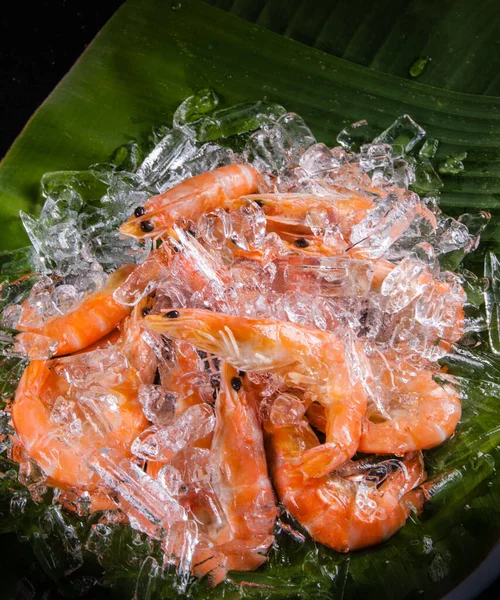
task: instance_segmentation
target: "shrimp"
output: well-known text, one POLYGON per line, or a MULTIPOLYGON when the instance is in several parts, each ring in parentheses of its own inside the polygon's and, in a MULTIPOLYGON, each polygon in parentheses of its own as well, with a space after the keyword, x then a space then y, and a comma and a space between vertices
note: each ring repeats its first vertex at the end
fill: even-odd
MULTIPOLYGON (((193 384, 189 377, 194 374, 200 373, 200 357, 192 345, 182 341, 174 341, 173 346, 175 350, 175 362, 167 368, 159 368, 162 387, 166 390, 173 391, 176 395, 175 411, 173 415, 173 422, 181 416, 192 407, 201 404, 203 400, 199 386, 193 384)), ((148 460, 146 471, 152 478, 157 479, 160 471, 164 466, 168 465, 170 461, 158 461, 148 460)), ((189 446, 204 449, 209 449, 212 443, 213 433, 211 432, 207 435, 190 442, 189 446)))
POLYGON ((249 571, 255 569, 267 561, 265 554, 273 542, 273 529, 277 513, 273 489, 268 475, 262 430, 259 421, 256 394, 236 370, 223 362, 221 374, 221 390, 216 402, 217 426, 211 448, 211 461, 216 473, 212 479, 212 487, 225 515, 226 523, 222 528, 205 527, 204 542, 198 546, 193 559, 193 569, 198 578, 208 573, 215 585, 224 579, 227 570, 249 571))
POLYGON ((408 455, 402 460, 389 460, 368 471, 365 476, 357 477, 358 481, 332 474, 313 479, 306 479, 300 469, 301 457, 305 451, 318 447, 319 441, 307 421, 303 419, 298 425, 278 427, 267 420, 264 425, 270 470, 278 496, 285 507, 307 530, 315 540, 339 552, 345 552, 371 546, 386 540, 401 528, 412 511, 420 512, 425 498, 423 491, 415 488, 426 478, 420 454, 408 455))
POLYGON ((260 174, 252 167, 248 165, 234 164, 204 173, 184 181, 171 189, 159 195, 151 197, 143 206, 137 208, 132 216, 121 226, 120 230, 123 234, 138 238, 158 237, 173 227, 174 223, 179 219, 196 220, 199 215, 225 205, 227 200, 258 191, 261 180, 260 174))
POLYGON ((23 305, 22 315, 18 328, 21 332, 17 337, 17 343, 22 347, 37 346, 37 336, 41 335, 57 342, 55 356, 69 354, 85 348, 110 332, 131 312, 131 308, 116 301, 113 296, 113 292, 121 285, 134 269, 134 265, 127 265, 119 269, 110 275, 107 285, 101 290, 84 298, 76 308, 66 314, 49 318, 41 327, 32 325, 36 320, 35 309, 29 306, 27 302, 23 305))
POLYGON ((119 352, 126 364, 125 371, 117 372, 119 366, 110 374, 111 368, 103 375, 111 377, 109 388, 99 387, 91 389, 96 394, 83 396, 83 391, 70 384, 65 375, 73 363, 78 368, 92 368, 93 351, 50 361, 34 361, 29 364, 20 381, 12 407, 12 417, 15 430, 27 455, 34 460, 46 475, 50 484, 66 489, 93 491, 97 489, 97 479, 86 463, 86 459, 99 447, 113 447, 129 457, 132 440, 148 426, 137 395, 140 383, 152 382, 156 369, 153 353, 141 337, 141 330, 134 316, 125 324, 116 345, 107 347, 119 352))
POLYGON ((361 433, 361 421, 366 409, 366 397, 359 383, 351 384, 344 357, 344 345, 334 334, 291 323, 264 319, 253 319, 194 309, 171 310, 163 316, 151 315, 146 318, 146 326, 153 330, 178 339, 188 341, 197 347, 221 357, 240 370, 258 372, 270 372, 276 375, 284 385, 303 388, 306 402, 318 401, 324 406, 327 414, 326 444, 306 450, 302 458, 302 471, 310 477, 319 477, 330 472, 356 453, 361 433))
POLYGON ((271 225, 272 230, 288 231, 300 235, 311 230, 318 219, 322 226, 327 222, 332 226, 338 226, 344 235, 348 235, 351 226, 363 219, 366 215, 376 204, 367 196, 356 195, 351 192, 349 197, 333 195, 319 196, 312 194, 300 194, 296 193, 280 194, 255 194, 243 196, 228 203, 232 210, 249 201, 257 203, 265 213, 267 222, 271 225))
MULTIPOLYGON (((458 393, 451 386, 443 387, 433 380, 433 371, 423 369, 408 381, 400 375, 404 365, 399 365, 399 369, 396 365, 388 377, 392 383, 392 387, 387 381, 386 396, 382 401, 384 405, 385 413, 373 412, 369 408, 363 420, 363 426, 358 451, 368 453, 401 455, 410 452, 432 448, 442 443, 454 433, 461 416, 461 403, 458 393)), ((322 432, 326 432, 327 426, 325 409, 316 402, 309 406, 306 414, 309 421, 315 428, 322 432)))
MULTIPOLYGON (((433 380, 433 373, 429 370, 423 370, 410 380, 399 385, 392 401, 386 403, 385 407, 388 413, 388 418, 376 415, 364 419, 362 433, 358 450, 367 453, 385 453, 401 454, 417 450, 429 449, 442 443, 454 433, 461 416, 461 402, 458 394, 450 385, 446 389, 433 380)), ((392 374, 397 377, 397 372, 392 374)))

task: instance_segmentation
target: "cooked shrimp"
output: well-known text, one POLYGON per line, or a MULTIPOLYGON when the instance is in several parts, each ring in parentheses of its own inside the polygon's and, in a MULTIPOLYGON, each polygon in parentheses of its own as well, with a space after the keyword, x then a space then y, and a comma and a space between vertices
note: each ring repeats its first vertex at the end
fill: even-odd
POLYGON ((303 525, 315 540, 340 552, 345 552, 371 546, 386 540, 401 528, 412 511, 421 512, 425 496, 421 490, 412 490, 426 478, 420 454, 409 455, 400 461, 390 460, 369 471, 361 481, 356 481, 333 474, 314 479, 305 479, 300 467, 302 454, 319 446, 318 439, 305 419, 298 425, 279 427, 267 421, 265 425, 269 464, 276 491, 285 508, 303 525))
MULTIPOLYGON (((378 415, 364 418, 363 431, 358 449, 362 452, 403 454, 410 451, 427 449, 439 445, 453 434, 461 417, 461 403, 458 393, 448 385, 446 389, 433 380, 433 372, 424 369, 407 382, 401 381, 396 390, 388 392, 393 397, 392 401, 386 402, 384 406, 388 414, 388 419, 378 415)), ((392 375, 397 378, 397 371, 392 375)))
POLYGON ((226 520, 225 526, 215 530, 208 525, 204 529, 204 543, 200 543, 195 553, 193 561, 194 573, 198 576, 209 574, 214 585, 224 580, 227 570, 249 571, 255 569, 267 560, 265 554, 273 542, 273 529, 276 516, 276 506, 272 486, 268 475, 262 431, 259 421, 256 395, 234 368, 224 362, 221 374, 221 390, 216 402, 217 425, 211 449, 211 461, 215 470, 212 487, 222 507, 226 520))
POLYGON ((128 366, 124 373, 112 373, 120 376, 108 389, 103 388, 92 397, 82 397, 83 390, 75 389, 62 375, 73 359, 79 367, 83 358, 91 358, 92 352, 50 361, 33 361, 28 365, 19 384, 12 407, 12 416, 15 430, 26 452, 39 466, 52 484, 65 489, 95 490, 97 482, 96 477, 86 465, 86 459, 99 447, 113 447, 129 457, 131 441, 148 425, 137 397, 140 382, 152 382, 156 368, 153 354, 142 339, 138 325, 131 319, 126 325, 115 347, 124 357, 128 366))
POLYGON ((57 343, 56 356, 72 353, 87 347, 113 330, 130 312, 131 308, 116 301, 113 297, 113 292, 121 285, 135 267, 131 265, 120 268, 110 276, 107 285, 101 290, 84 298, 76 308, 66 314, 49 318, 41 327, 35 327, 31 324, 36 322, 35 309, 29 306, 26 302, 23 306, 22 316, 18 328, 22 333, 17 336, 17 342, 23 347, 29 347, 32 342, 36 347, 36 336, 40 335, 53 340, 57 343))
POLYGON ((368 197, 350 192, 348 197, 333 195, 319 196, 312 194, 289 193, 285 194, 252 194, 227 202, 226 207, 234 209, 250 201, 257 203, 264 212, 271 231, 288 231, 293 234, 299 235, 310 232, 317 222, 321 223, 323 228, 326 221, 332 226, 338 226, 344 235, 348 235, 351 226, 363 219, 370 210, 375 206, 373 201, 368 197))
POLYGON ((261 176, 254 168, 248 165, 235 164, 204 173, 184 181, 171 189, 159 195, 151 197, 143 206, 136 209, 134 214, 121 226, 120 230, 123 234, 138 238, 158 237, 171 228, 178 219, 196 220, 201 214, 222 206, 229 199, 256 192, 261 182, 261 176))
MULTIPOLYGON (((383 454, 398 454, 427 449, 437 446, 453 435, 461 416, 461 404, 458 392, 450 386, 443 387, 433 380, 433 371, 423 369, 408 381, 406 377, 401 377, 402 365, 396 365, 396 357, 389 373, 384 373, 386 397, 381 399, 385 412, 383 416, 372 404, 363 420, 363 428, 358 449, 361 452, 383 454)), ((327 428, 325 408, 316 402, 309 406, 306 414, 309 421, 319 431, 325 432, 327 428)))
MULTIPOLYGON (((179 341, 174 341, 172 348, 175 352, 175 357, 172 364, 159 369, 162 387, 167 390, 175 393, 176 397, 175 411, 173 417, 174 422, 190 408, 204 402, 199 386, 193 384, 190 377, 200 372, 200 358, 193 346, 187 342, 179 341)), ((149 460, 147 464, 147 473, 156 480, 160 470, 170 462, 166 461, 157 461, 149 460)), ((190 442, 189 446, 206 449, 211 447, 213 435, 211 431, 208 435, 190 442)))
POLYGON ((326 443, 306 451, 302 458, 302 471, 310 477, 319 477, 333 470, 356 452, 361 432, 361 421, 366 409, 366 398, 359 383, 352 385, 344 359, 344 344, 333 334, 291 323, 264 319, 252 319, 195 309, 181 309, 167 312, 164 316, 148 316, 145 321, 148 328, 172 337, 188 341, 197 347, 222 357, 239 370, 259 372, 272 372, 286 385, 304 389, 307 403, 316 400, 324 406, 327 413, 326 443))

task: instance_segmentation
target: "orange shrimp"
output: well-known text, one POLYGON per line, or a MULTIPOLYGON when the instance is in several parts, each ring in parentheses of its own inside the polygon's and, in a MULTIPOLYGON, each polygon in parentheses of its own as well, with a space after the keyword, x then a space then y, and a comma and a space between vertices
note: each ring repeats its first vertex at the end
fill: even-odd
POLYGON ((76 308, 66 314, 49 318, 41 327, 33 327, 32 323, 35 322, 35 309, 29 306, 26 301, 24 305, 18 329, 23 332, 17 336, 17 342, 20 347, 28 348, 32 345, 37 346, 37 336, 40 335, 55 341, 57 345, 55 356, 72 353, 87 347, 110 332, 131 312, 131 308, 116 301, 113 297, 113 292, 121 285, 134 269, 134 265, 126 265, 110 275, 107 285, 101 290, 84 298, 76 308))
POLYGON ((271 372, 286 385, 303 388, 306 402, 317 400, 324 406, 327 413, 326 443, 306 451, 303 456, 301 467, 304 473, 311 477, 319 477, 331 471, 353 456, 357 449, 361 432, 361 421, 366 409, 366 398, 359 383, 351 384, 344 357, 344 344, 333 334, 291 323, 264 319, 252 319, 195 309, 184 309, 167 312, 165 316, 151 315, 146 318, 146 327, 169 336, 187 341, 199 348, 222 357, 235 367, 244 371, 271 372))
MULTIPOLYGON (((181 341, 174 341, 175 353, 175 364, 169 368, 160 368, 161 383, 165 390, 175 390, 177 398, 173 418, 174 420, 184 414, 191 407, 203 402, 199 388, 193 385, 192 382, 186 380, 186 376, 194 373, 199 372, 199 368, 200 358, 192 345, 181 341)), ((150 460, 147 464, 147 472, 152 478, 157 479, 160 471, 165 465, 169 464, 168 461, 154 461, 150 460)), ((213 434, 212 432, 207 435, 192 442, 190 446, 206 449, 210 448, 212 442, 213 434)))
POLYGON ((216 402, 217 425, 211 449, 211 461, 215 470, 212 487, 222 507, 226 520, 225 526, 214 530, 209 525, 204 528, 204 543, 200 543, 193 557, 193 572, 200 577, 208 573, 214 585, 224 580, 227 570, 249 571, 255 569, 267 561, 265 554, 273 542, 273 529, 276 517, 276 506, 272 486, 268 475, 263 437, 258 415, 257 396, 245 380, 239 377, 237 371, 223 362, 221 376, 221 390, 216 402))
POLYGON ((313 479, 306 479, 300 467, 302 453, 319 446, 318 439, 305 419, 298 425, 279 427, 266 420, 265 427, 266 442, 271 473, 280 500, 293 517, 301 523, 315 540, 340 552, 355 550, 380 543, 390 537, 401 528, 412 511, 420 512, 423 506, 424 494, 420 489, 414 489, 426 478, 420 454, 406 456, 402 461, 390 460, 369 471, 359 482, 336 475, 329 475, 313 479))
POLYGON ((176 220, 183 218, 190 220, 196 220, 199 215, 224 205, 227 200, 257 191, 261 181, 261 176, 254 168, 248 165, 234 164, 204 173, 189 179, 161 194, 150 198, 143 207, 138 207, 133 215, 121 226, 120 230, 123 234, 138 238, 157 237, 173 227, 176 220))
MULTIPOLYGON (((389 396, 393 395, 393 400, 383 403, 389 417, 375 414, 364 419, 363 429, 358 450, 362 452, 403 454, 410 451, 428 449, 441 444, 453 434, 461 418, 461 403, 458 393, 448 385, 447 390, 433 380, 433 372, 424 370, 410 380, 398 383, 395 393, 389 390, 389 396)), ((395 380, 398 374, 395 370, 391 375, 395 380)))
POLYGON ((84 360, 92 360, 93 351, 50 361, 34 361, 29 364, 20 381, 12 407, 12 417, 15 430, 28 456, 35 461, 46 475, 50 483, 64 489, 95 490, 97 485, 96 477, 86 464, 86 459, 98 448, 106 446, 116 448, 126 456, 130 456, 130 447, 133 440, 147 425, 138 396, 138 387, 141 382, 152 382, 156 368, 153 354, 141 337, 141 331, 135 320, 131 319, 126 323, 115 348, 121 354, 128 365, 123 372, 112 374, 109 388, 94 388, 96 395, 82 399, 82 391, 69 384, 63 373, 74 364, 78 368, 85 368, 84 360), (113 375, 119 375, 114 383, 113 375))
MULTIPOLYGON (((386 396, 382 398, 385 414, 380 414, 374 405, 369 406, 363 421, 363 428, 358 448, 359 452, 383 454, 398 454, 427 449, 437 446, 453 435, 461 416, 461 404, 458 392, 450 385, 443 387, 433 380, 433 371, 423 369, 408 381, 406 376, 402 377, 401 372, 409 366, 395 356, 392 360, 390 373, 381 366, 382 379, 385 385, 386 396)), ((309 421, 319 431, 325 432, 327 428, 326 410, 316 402, 309 406, 306 414, 309 421)))
POLYGON ((271 231, 287 231, 292 234, 301 235, 311 231, 317 221, 323 227, 326 220, 332 226, 337 225, 341 230, 343 235, 348 235, 351 227, 363 219, 370 210, 374 208, 375 204, 369 197, 349 191, 348 196, 340 195, 330 195, 320 196, 308 193, 260 194, 254 194, 243 196, 238 199, 229 201, 226 205, 227 208, 235 209, 250 201, 255 202, 262 208, 271 231))

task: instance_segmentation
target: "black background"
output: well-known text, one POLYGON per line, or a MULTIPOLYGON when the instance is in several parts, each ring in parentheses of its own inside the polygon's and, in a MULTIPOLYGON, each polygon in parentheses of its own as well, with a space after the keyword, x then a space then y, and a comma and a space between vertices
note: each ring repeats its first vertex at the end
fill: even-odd
MULTIPOLYGON (((29 118, 48 95, 84 50, 87 45, 124 0, 23 0, 15 3, 2 4, 2 13, 0 63, 2 82, 0 90, 0 105, 2 109, 0 145, 0 156, 4 155, 29 118)), ((9 563, 22 564, 27 573, 33 572, 29 562, 33 559, 26 547, 17 545, 14 535, 0 536, 0 581, 9 572, 9 563)), ((500 597, 500 580, 480 596, 480 600, 500 597)), ((40 585, 47 590, 52 587, 48 582, 40 581, 40 585)), ((57 596, 49 593, 47 597, 54 598, 57 596)), ((0 597, 5 598, 0 588, 0 597)), ((22 593, 15 598, 23 598, 22 593)))

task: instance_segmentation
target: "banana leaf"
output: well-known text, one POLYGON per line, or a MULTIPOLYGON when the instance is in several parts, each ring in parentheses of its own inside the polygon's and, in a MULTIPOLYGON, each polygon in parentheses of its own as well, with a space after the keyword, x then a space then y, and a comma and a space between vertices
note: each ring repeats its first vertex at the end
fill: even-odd
MULTIPOLYGON (((382 130, 401 114, 409 114, 433 136, 441 141, 437 161, 457 152, 467 152, 466 168, 458 175, 445 175, 441 206, 450 214, 488 209, 493 215, 479 252, 498 251, 500 243, 500 96, 500 55, 498 51, 500 18, 498 3, 492 0, 429 2, 422 0, 370 3, 359 0, 324 3, 307 0, 212 0, 211 5, 195 0, 127 0, 29 122, 0 165, 0 214, 4 227, 0 247, 7 251, 27 244, 18 216, 19 209, 35 213, 41 204, 39 181, 43 173, 64 169, 79 170, 106 159, 115 148, 133 139, 143 140, 154 125, 169 122, 178 103, 201 88, 212 87, 227 106, 243 101, 267 99, 301 114, 320 141, 333 145, 337 134, 346 124, 363 119, 382 130), (416 58, 432 58, 417 79, 408 74, 416 58)), ((430 476, 442 478, 443 488, 420 518, 415 518, 393 538, 375 549, 341 555, 308 541, 299 542, 282 529, 277 534, 280 549, 272 552, 269 564, 255 573, 233 574, 231 581, 209 591, 205 582, 194 582, 189 591, 193 598, 245 597, 266 598, 368 598, 380 594, 392 599, 444 596, 469 574, 497 543, 500 529, 500 482, 496 473, 500 460, 500 361, 490 352, 450 364, 450 371, 462 377, 467 392, 462 423, 454 438, 427 455, 430 476)), ((21 516, 8 517, 7 501, 21 490, 2 480, 1 494, 2 530, 7 537, 18 531, 40 564, 33 577, 69 596, 85 593, 88 581, 96 575, 96 566, 86 563, 69 578, 64 576, 64 560, 39 532, 58 519, 29 503, 21 516)), ((138 565, 139 548, 132 545, 129 530, 118 532, 101 582, 114 589, 116 597, 131 597, 140 566, 143 597, 175 597, 167 582, 148 578, 147 561, 138 565)), ((88 525, 67 519, 66 524, 82 538, 88 533, 88 525)), ((14 465, 2 464, 0 470, 5 473, 14 465)))

